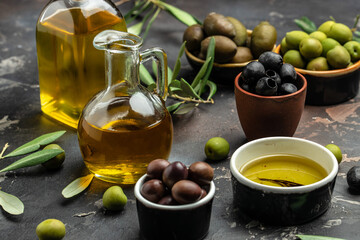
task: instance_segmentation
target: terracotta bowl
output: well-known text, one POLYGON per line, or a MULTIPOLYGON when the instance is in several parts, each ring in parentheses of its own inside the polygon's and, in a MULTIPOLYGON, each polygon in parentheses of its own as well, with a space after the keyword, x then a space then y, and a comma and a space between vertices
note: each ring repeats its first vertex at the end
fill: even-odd
POLYGON ((232 176, 233 199, 235 205, 240 211, 241 216, 245 215, 253 219, 273 225, 292 225, 301 224, 312 220, 318 217, 325 212, 330 207, 332 195, 338 171, 338 163, 334 155, 326 148, 314 142, 298 138, 290 137, 270 137, 256 140, 246 143, 236 150, 232 156, 230 162, 230 168, 232 176), (326 177, 319 181, 308 185, 293 187, 281 187, 265 185, 251 181, 240 173, 239 170, 245 163, 261 156, 274 154, 293 154, 309 158, 323 167, 327 173, 326 177))
MULTIPOLYGON (((353 98, 357 95, 359 87, 360 73, 360 60, 348 68, 325 71, 313 71, 297 68, 295 68, 297 72, 301 73, 307 79, 308 85, 306 100, 306 104, 313 105, 331 105, 341 103, 353 98)), ((280 45, 274 50, 279 54, 281 45, 280 45)))
POLYGON ((248 140, 252 140, 265 137, 276 136, 292 136, 295 132, 304 109, 306 93, 307 82, 304 76, 298 73, 297 81, 295 84, 299 90, 292 94, 277 96, 263 96, 251 93, 241 88, 239 84, 241 73, 235 78, 235 97, 238 116, 243 130, 248 140))
MULTIPOLYGON (((214 63, 211 75, 211 79, 216 82, 224 84, 233 84, 233 80, 243 69, 250 61, 242 63, 225 63, 221 64, 217 63, 214 63)), ((205 61, 195 56, 185 48, 185 54, 188 61, 191 66, 197 71, 199 70, 205 61)), ((252 30, 247 30, 248 36, 249 37, 251 37, 252 30)), ((276 47, 276 45, 274 45, 273 51, 275 51, 276 47)), ((250 60, 253 61, 255 60, 250 60)))
POLYGON ((149 201, 142 196, 140 192, 141 187, 145 181, 146 174, 137 181, 134 189, 134 193, 136 198, 137 213, 140 227, 140 232, 143 238, 149 240, 176 240, 180 239, 195 240, 199 240, 205 238, 209 229, 211 216, 212 204, 215 193, 215 185, 213 181, 211 183, 207 195, 202 199, 194 203, 181 205, 161 205, 149 201))

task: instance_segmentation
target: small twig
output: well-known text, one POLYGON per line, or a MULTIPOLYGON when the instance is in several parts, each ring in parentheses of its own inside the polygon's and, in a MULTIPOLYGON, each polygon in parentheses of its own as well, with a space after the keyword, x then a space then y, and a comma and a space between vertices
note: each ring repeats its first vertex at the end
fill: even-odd
POLYGON ((3 155, 6 150, 10 145, 7 143, 6 143, 2 150, 2 152, 0 154, 0 159, 3 159, 4 158, 3 155))
POLYGON ((214 103, 213 99, 208 100, 194 99, 195 98, 182 97, 175 94, 171 94, 170 97, 185 101, 189 102, 200 103, 209 103, 214 104, 214 103))

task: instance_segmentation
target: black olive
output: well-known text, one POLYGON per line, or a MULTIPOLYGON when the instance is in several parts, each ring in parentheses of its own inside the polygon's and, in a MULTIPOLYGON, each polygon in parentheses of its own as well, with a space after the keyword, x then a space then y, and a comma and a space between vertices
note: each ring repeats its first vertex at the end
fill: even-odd
POLYGON ((353 166, 347 173, 347 182, 350 188, 351 189, 355 191, 360 192, 360 167, 358 166, 353 166))
POLYGON ((297 91, 298 90, 296 86, 294 84, 290 83, 283 83, 280 87, 280 94, 284 95, 293 93, 297 91))
POLYGON ((264 65, 265 70, 270 69, 277 71, 279 71, 281 67, 283 64, 283 60, 280 54, 274 53, 276 52, 266 51, 259 56, 258 61, 264 65))
POLYGON ((276 83, 274 79, 267 77, 263 77, 259 79, 256 85, 255 90, 257 94, 267 96, 271 96, 276 95, 277 89, 278 88, 276 83))
POLYGON ((255 61, 252 61, 245 66, 242 73, 242 78, 245 84, 255 84, 261 77, 265 76, 265 69, 263 65, 259 62, 255 61))
POLYGON ((291 64, 285 63, 281 66, 279 73, 281 78, 281 79, 283 83, 287 82, 294 83, 296 81, 297 75, 297 74, 294 68, 291 64))
POLYGON ((271 69, 267 69, 269 70, 266 70, 266 76, 271 78, 275 80, 275 81, 279 86, 281 83, 281 79, 278 73, 275 71, 271 69))

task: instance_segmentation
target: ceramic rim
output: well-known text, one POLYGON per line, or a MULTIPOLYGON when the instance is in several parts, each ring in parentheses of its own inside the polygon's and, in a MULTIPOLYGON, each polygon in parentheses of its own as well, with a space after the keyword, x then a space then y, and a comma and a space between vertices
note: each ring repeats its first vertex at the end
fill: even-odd
POLYGON ((207 194, 204 198, 196 202, 190 204, 176 205, 163 205, 154 203, 146 199, 141 195, 140 190, 140 189, 143 184, 146 177, 146 173, 138 180, 135 186, 134 191, 135 196, 137 200, 138 200, 147 207, 162 210, 176 211, 183 210, 189 210, 197 208, 206 204, 214 197, 215 193, 215 185, 213 181, 211 181, 210 186, 209 192, 207 194))
POLYGON ((231 157, 230 164, 230 169, 233 176, 241 183, 251 188, 271 193, 287 194, 294 193, 300 193, 309 192, 313 190, 317 189, 331 182, 336 176, 338 172, 338 163, 335 157, 330 150, 319 144, 308 140, 292 137, 268 137, 254 140, 243 145, 236 150, 231 157), (236 161, 237 157, 241 151, 249 146, 258 144, 264 142, 270 141, 274 141, 279 140, 294 141, 303 142, 314 146, 323 150, 330 156, 333 166, 331 170, 326 177, 319 181, 309 185, 294 187, 280 187, 264 185, 250 180, 242 175, 236 167, 236 161))

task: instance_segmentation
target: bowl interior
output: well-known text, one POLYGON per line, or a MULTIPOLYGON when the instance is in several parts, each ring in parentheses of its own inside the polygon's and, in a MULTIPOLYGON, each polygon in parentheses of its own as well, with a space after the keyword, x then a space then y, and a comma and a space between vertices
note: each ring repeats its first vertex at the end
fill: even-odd
POLYGON ((314 142, 302 139, 290 137, 269 137, 252 141, 245 144, 235 151, 231 158, 230 164, 230 168, 233 175, 238 181, 248 186, 261 190, 277 193, 296 193, 313 190, 329 182, 336 177, 338 169, 338 164, 336 159, 330 151, 324 147, 314 142), (325 169, 328 174, 325 178, 315 183, 303 186, 295 187, 277 187, 260 184, 252 181, 243 176, 239 171, 240 167, 249 161, 262 156, 270 155, 272 154, 290 154, 299 155, 311 159, 321 165, 325 169))
POLYGON ((163 205, 154 203, 144 198, 140 193, 141 187, 145 181, 146 177, 146 173, 138 180, 135 186, 134 191, 135 197, 143 204, 147 207, 150 208, 162 210, 174 211, 185 210, 189 210, 194 209, 200 206, 202 206, 206 204, 212 199, 213 199, 215 192, 215 185, 213 181, 210 183, 210 187, 208 192, 206 196, 202 199, 196 202, 190 204, 176 205, 163 205))

